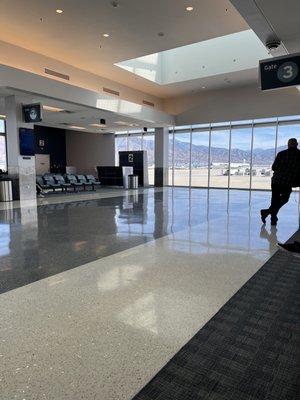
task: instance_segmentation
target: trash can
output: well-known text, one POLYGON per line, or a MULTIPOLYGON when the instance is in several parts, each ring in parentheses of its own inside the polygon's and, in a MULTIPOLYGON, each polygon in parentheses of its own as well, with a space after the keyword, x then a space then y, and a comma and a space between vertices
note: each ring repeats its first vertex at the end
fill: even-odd
POLYGON ((13 201, 12 188, 12 181, 8 179, 4 180, 0 180, 0 201, 3 202, 13 201))
POLYGON ((136 175, 128 175, 128 188, 131 189, 138 189, 138 176, 136 175))

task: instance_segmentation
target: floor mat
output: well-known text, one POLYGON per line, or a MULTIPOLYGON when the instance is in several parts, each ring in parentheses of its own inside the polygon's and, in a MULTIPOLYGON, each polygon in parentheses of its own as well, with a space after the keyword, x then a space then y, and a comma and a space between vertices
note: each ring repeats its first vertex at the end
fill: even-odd
POLYGON ((251 400, 294 400, 300 397, 300 260, 282 251, 278 251, 221 309, 171 360, 134 398, 134 400, 251 400))

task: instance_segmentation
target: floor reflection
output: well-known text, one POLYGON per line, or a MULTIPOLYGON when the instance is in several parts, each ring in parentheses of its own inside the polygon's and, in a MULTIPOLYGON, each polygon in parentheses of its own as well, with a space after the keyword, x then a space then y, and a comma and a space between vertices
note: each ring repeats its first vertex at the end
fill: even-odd
MULTIPOLYGON (((37 206, 30 204, 17 209, 0 209, 0 292, 4 292, 76 267, 97 259, 108 256, 167 235, 173 234, 169 245, 178 251, 199 254, 210 251, 210 247, 221 252, 245 252, 255 248, 273 251, 278 240, 286 234, 285 224, 291 219, 298 220, 298 203, 293 199, 283 211, 285 218, 280 227, 279 238, 274 230, 270 231, 266 227, 262 227, 259 218, 259 210, 269 199, 269 192, 253 192, 251 196, 248 191, 236 191, 175 188, 167 188, 163 191, 150 190, 139 194, 126 194, 122 196, 37 206)), ((112 286, 119 284, 132 272, 126 269, 106 277, 106 284, 99 283, 99 289, 108 288, 110 280, 112 286)))

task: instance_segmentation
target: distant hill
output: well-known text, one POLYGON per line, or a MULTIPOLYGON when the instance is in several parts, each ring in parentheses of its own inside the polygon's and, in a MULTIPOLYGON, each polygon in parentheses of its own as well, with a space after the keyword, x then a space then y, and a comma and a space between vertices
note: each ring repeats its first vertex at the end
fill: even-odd
MULTIPOLYGON (((190 158, 189 156, 190 144, 175 139, 174 150, 175 148, 175 167, 188 167, 190 158)), ((253 164, 269 166, 274 162, 275 152, 274 148, 266 149, 260 149, 258 148, 253 150, 253 164)), ((192 154, 192 163, 193 167, 199 167, 208 164, 208 146, 196 145, 192 144, 191 148, 192 154)), ((222 163, 228 163, 229 152, 228 149, 220 147, 211 147, 211 162, 222 163)), ((231 149, 231 162, 236 163, 244 163, 242 162, 250 163, 251 159, 251 152, 239 149, 231 149)), ((149 164, 154 164, 154 141, 148 140, 144 142, 144 150, 147 150, 149 164)), ((141 143, 140 138, 134 137, 130 137, 131 148, 138 149, 141 143)), ((126 150, 126 139, 119 139, 119 149, 126 150)), ((279 151, 283 150, 287 147, 283 146, 277 149, 279 151)), ((170 149, 173 146, 172 141, 170 141, 170 149)))

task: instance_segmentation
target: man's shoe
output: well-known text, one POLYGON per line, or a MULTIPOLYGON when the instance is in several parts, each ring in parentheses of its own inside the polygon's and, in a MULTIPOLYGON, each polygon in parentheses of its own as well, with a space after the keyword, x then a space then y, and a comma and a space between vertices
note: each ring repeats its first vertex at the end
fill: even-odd
POLYGON ((278 218, 275 216, 271 216, 271 224, 272 226, 276 226, 278 221, 278 218))
POLYGON ((261 219, 264 225, 266 223, 266 219, 270 213, 268 209, 263 209, 260 211, 261 215, 261 219))
POLYGON ((297 257, 300 257, 300 243, 296 241, 294 243, 290 243, 284 244, 278 243, 278 246, 283 250, 288 252, 297 257))

